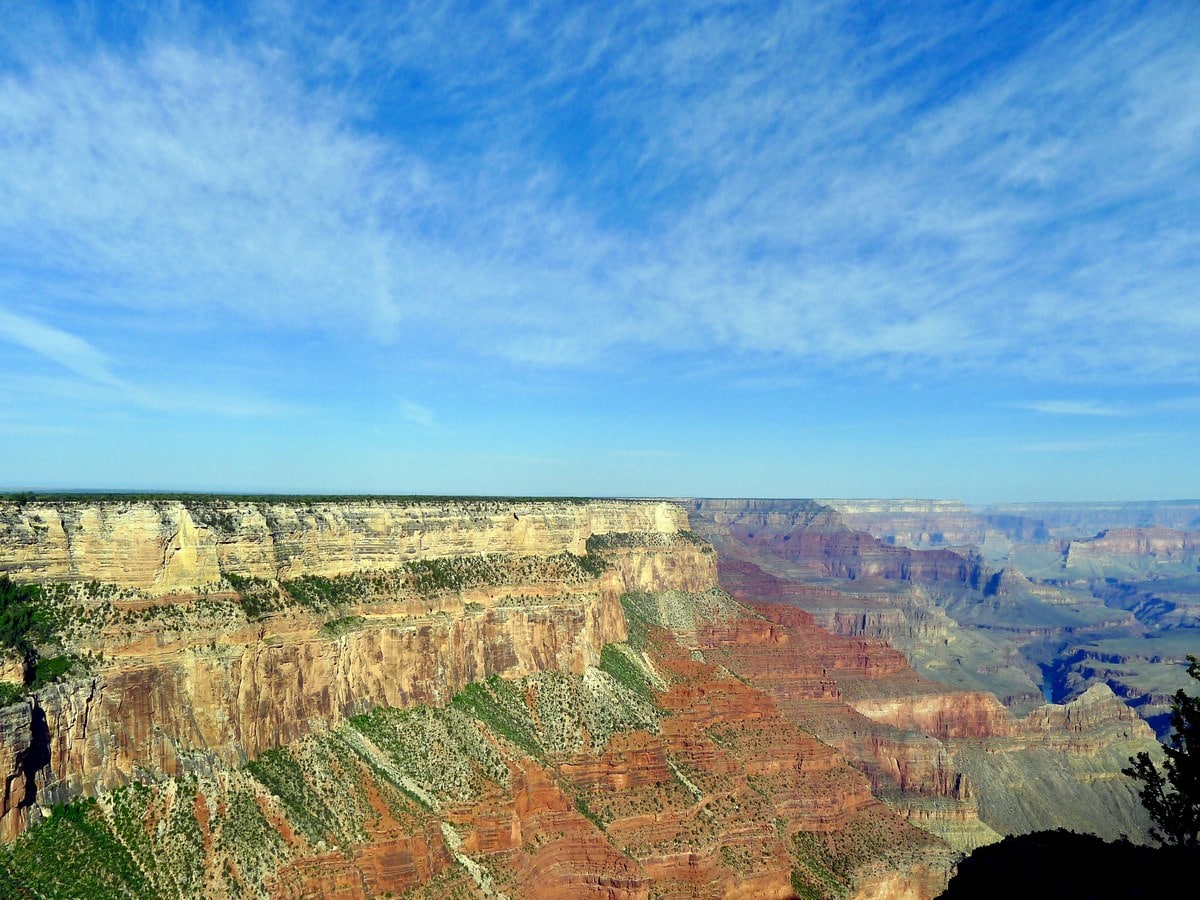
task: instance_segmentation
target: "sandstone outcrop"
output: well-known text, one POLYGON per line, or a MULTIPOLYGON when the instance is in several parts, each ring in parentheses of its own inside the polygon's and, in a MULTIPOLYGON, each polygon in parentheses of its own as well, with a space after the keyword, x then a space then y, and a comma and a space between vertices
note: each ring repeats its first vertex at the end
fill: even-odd
POLYGON ((51 817, 17 841, 0 873, 15 872, 44 892, 69 852, 87 867, 86 888, 161 897, 193 896, 200 884, 208 894, 376 896, 405 890, 417 896, 466 895, 540 897, 752 896, 791 897, 798 886, 818 896, 933 898, 947 879, 952 855, 943 843, 899 818, 871 795, 868 782, 834 750, 783 717, 774 699, 717 664, 695 658, 701 646, 733 640, 750 648, 784 633, 718 592, 648 591, 645 583, 623 599, 632 643, 607 646, 602 669, 588 667, 580 674, 542 671, 508 681, 492 678, 461 691, 447 707, 401 711, 384 707, 262 753, 244 768, 231 770, 218 762, 206 773, 147 779, 101 793, 98 804, 51 817))
POLYGON ((716 564, 709 545, 679 536, 687 521, 679 508, 659 502, 505 502, 316 504, 294 507, 283 504, 113 503, 96 502, 0 509, 0 569, 54 587, 67 651, 92 659, 90 676, 43 688, 0 715, 0 768, 8 787, 0 804, 0 838, 10 839, 52 804, 126 783, 145 773, 183 774, 234 765, 374 707, 443 704, 467 684, 494 675, 512 678, 548 669, 579 673, 598 661, 601 647, 626 637, 618 596, 627 590, 682 588, 713 582, 716 564), (247 613, 249 598, 231 590, 229 576, 275 598, 281 583, 322 588, 334 597, 326 606, 268 603, 256 618, 247 613), (592 572, 581 563, 589 539, 620 534, 612 568, 592 572), (446 585, 431 587, 403 568, 430 560, 458 562, 446 585))
POLYGON ((1063 565, 1068 574, 1076 574, 1080 571, 1102 575, 1134 572, 1148 568, 1160 574, 1194 574, 1200 554, 1200 533, 1178 531, 1161 527, 1148 528, 1110 528, 1091 538, 1071 541, 1065 555, 1063 565))
POLYGON ((308 574, 328 577, 396 567, 406 561, 492 553, 550 556, 563 552, 584 554, 588 537, 613 533, 674 533, 687 528, 686 515, 676 504, 646 501, 541 501, 482 499, 398 502, 383 499, 296 503, 272 502, 227 502, 210 498, 185 501, 58 501, 50 503, 0 501, 0 572, 22 581, 55 582, 96 581, 161 595, 219 585, 224 573, 268 579, 294 579, 308 574))

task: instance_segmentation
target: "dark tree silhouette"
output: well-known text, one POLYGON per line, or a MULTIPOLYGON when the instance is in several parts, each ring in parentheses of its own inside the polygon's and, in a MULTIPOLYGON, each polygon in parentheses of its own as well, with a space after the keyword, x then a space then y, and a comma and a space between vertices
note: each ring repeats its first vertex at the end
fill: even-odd
MULTIPOLYGON (((1163 746, 1164 758, 1161 770, 1145 751, 1130 759, 1131 766, 1122 771, 1140 782, 1140 799, 1156 825, 1150 832, 1156 840, 1169 845, 1194 848, 1200 845, 1200 697, 1191 697, 1181 689, 1175 693, 1172 705, 1172 734, 1168 743, 1163 746)), ((1196 656, 1189 655, 1188 675, 1200 682, 1200 663, 1196 656)))

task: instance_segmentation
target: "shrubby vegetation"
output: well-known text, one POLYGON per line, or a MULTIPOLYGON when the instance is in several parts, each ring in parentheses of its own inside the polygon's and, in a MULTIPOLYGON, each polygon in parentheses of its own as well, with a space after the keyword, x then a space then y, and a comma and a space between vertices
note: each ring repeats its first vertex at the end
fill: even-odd
MULTIPOLYGON (((1131 766, 1122 771, 1141 783, 1140 799, 1155 824, 1150 834, 1161 843, 1181 847, 1200 848, 1200 697, 1191 697, 1180 688, 1174 695, 1171 718, 1173 732, 1163 751, 1164 757, 1162 770, 1145 751, 1130 759, 1131 766)), ((1200 683, 1200 659, 1189 654, 1187 674, 1200 683)))
POLYGON ((484 682, 471 683, 452 699, 452 707, 466 713, 482 722, 494 733, 503 737, 536 758, 545 758, 536 735, 536 728, 523 699, 513 684, 493 675, 484 682))
POLYGON ((247 765, 248 771, 273 794, 279 799, 292 826, 300 831, 314 846, 318 841, 342 837, 335 822, 321 814, 327 811, 327 806, 319 795, 310 787, 298 762, 286 747, 266 751, 247 765))
POLYGON ((589 554, 621 549, 648 547, 669 547, 684 543, 700 547, 702 550, 713 551, 711 544, 701 536, 689 530, 683 530, 676 532, 612 532, 589 535, 585 546, 589 554))
POLYGON ((368 583, 364 577, 356 575, 348 575, 328 577, 314 575, 304 575, 296 579, 280 582, 283 588, 291 598, 302 607, 318 612, 341 607, 365 599, 368 593, 368 583))
POLYGON ((67 655, 38 659, 33 677, 29 685, 30 690, 35 690, 60 679, 70 673, 75 667, 78 661, 75 657, 67 655))
POLYGON ((211 505, 203 504, 189 504, 188 508, 193 520, 198 524, 225 534, 233 534, 237 532, 241 522, 240 516, 228 510, 211 505))
POLYGON ((643 669, 634 662, 626 651, 614 644, 607 644, 602 648, 600 666, 599 668, 628 689, 644 699, 652 702, 654 698, 652 686, 643 669))
MULTIPOLYGON (((448 708, 437 709, 426 707, 406 711, 384 708, 352 718, 351 727, 364 736, 383 753, 393 769, 402 776, 396 786, 411 792, 414 786, 427 797, 463 801, 481 796, 486 781, 507 785, 509 778, 508 768, 500 754, 479 728, 478 721, 456 704, 448 708)), ((394 776, 384 770, 383 776, 395 782, 394 776)), ((424 804, 425 800, 418 796, 418 801, 424 804)))
POLYGON ((227 572, 224 577, 237 594, 247 618, 254 620, 291 608, 302 608, 319 613, 335 613, 360 604, 407 597, 428 599, 471 589, 549 581, 583 585, 599 575, 607 565, 599 556, 579 556, 565 552, 548 557, 526 556, 504 553, 467 555, 441 558, 410 560, 395 570, 328 576, 306 575, 279 582, 227 572))
POLYGON ((69 655, 42 656, 43 650, 57 643, 58 621, 54 611, 46 601, 42 589, 35 585, 19 585, 6 576, 0 576, 0 647, 14 653, 24 662, 23 684, 0 683, 0 705, 8 705, 18 700, 24 691, 35 690, 68 674, 79 660, 69 655))
POLYGON ((56 806, 51 817, 8 848, 0 858, 0 895, 8 897, 44 897, 69 898, 154 897, 151 886, 129 852, 113 833, 94 799, 82 799, 63 806, 56 806))
POLYGON ((358 629, 368 621, 362 616, 342 616, 323 623, 320 633, 328 637, 336 637, 358 629))
POLYGON ((38 602, 41 593, 35 585, 18 585, 7 576, 0 576, 0 645, 14 651, 32 664, 36 664, 35 643, 50 638, 48 616, 38 602))

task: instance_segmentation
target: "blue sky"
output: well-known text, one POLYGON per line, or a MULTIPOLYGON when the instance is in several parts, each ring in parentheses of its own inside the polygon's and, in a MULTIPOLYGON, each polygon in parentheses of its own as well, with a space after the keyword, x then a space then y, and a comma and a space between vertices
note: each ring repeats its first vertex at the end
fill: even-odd
POLYGON ((581 4, 376 3, 348 6, 273 1, 225 6, 6 3, 0 38, 0 485, 11 488, 119 488, 252 491, 658 495, 955 497, 973 501, 1200 497, 1200 11, 1194 2, 689 4, 683 1, 581 4))

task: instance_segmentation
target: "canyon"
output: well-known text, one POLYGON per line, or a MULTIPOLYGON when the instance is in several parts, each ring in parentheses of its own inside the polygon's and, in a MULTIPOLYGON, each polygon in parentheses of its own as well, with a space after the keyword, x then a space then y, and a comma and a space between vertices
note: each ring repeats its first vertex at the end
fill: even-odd
POLYGON ((1200 506, 1196 501, 1070 504, 1018 504, 973 508, 953 501, 881 500, 774 501, 698 500, 688 503, 694 527, 717 545, 726 578, 754 580, 756 597, 768 591, 808 610, 833 632, 879 637, 898 647, 922 674, 941 683, 993 693, 1015 712, 1026 713, 1045 700, 1070 701, 1101 682, 1135 709, 1162 737, 1169 726, 1167 711, 1173 691, 1186 687, 1185 659, 1200 648, 1200 558, 1196 553, 1200 506), (751 576, 735 571, 740 564, 750 565, 751 576))
MULTIPOLYGON (((833 505, 808 501, 649 501, 470 498, 247 500, 202 497, 117 500, 71 498, 0 501, 0 576, 36 591, 39 667, 58 674, 32 683, 15 650, 0 671, 11 699, 1 710, 0 888, 15 896, 235 896, 668 896, 936 897, 960 854, 1008 835, 1062 824, 1105 835, 1145 836, 1147 823, 1120 768, 1131 753, 1157 747, 1151 729, 1104 678, 1083 679, 1065 704, 1045 703, 1038 667, 1021 649, 1087 628, 1135 630, 1136 613, 1099 601, 1080 603, 1073 587, 993 566, 981 548, 907 546, 989 533, 954 505, 887 512, 924 518, 891 542, 854 528, 833 505), (61 881, 68 859, 86 860, 87 878, 73 887, 61 881)), ((1113 535, 1136 552, 1176 546, 1113 535)))

